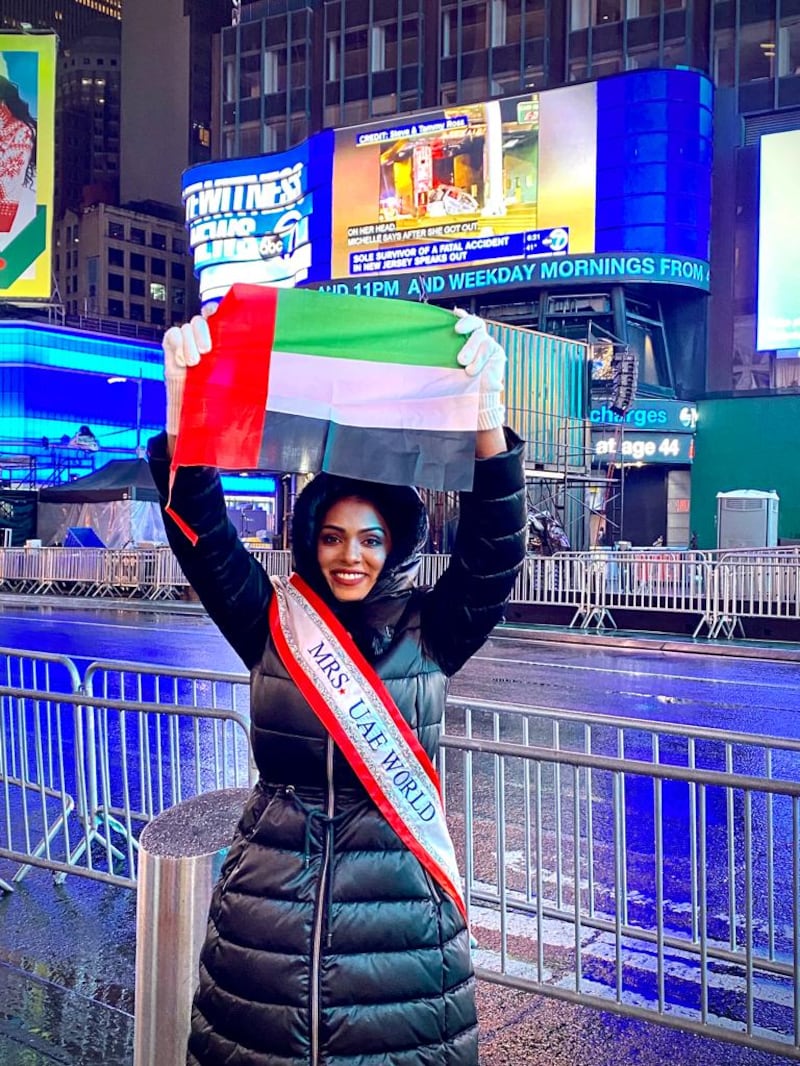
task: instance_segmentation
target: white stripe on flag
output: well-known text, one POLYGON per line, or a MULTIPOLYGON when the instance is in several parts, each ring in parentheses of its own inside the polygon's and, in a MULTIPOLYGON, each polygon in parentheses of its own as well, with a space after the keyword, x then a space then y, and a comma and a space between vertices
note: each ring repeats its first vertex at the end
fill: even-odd
POLYGON ((315 356, 273 350, 271 357, 267 407, 274 412, 317 418, 339 424, 368 428, 400 428, 430 431, 474 431, 477 423, 478 379, 468 377, 461 368, 452 369, 315 356))

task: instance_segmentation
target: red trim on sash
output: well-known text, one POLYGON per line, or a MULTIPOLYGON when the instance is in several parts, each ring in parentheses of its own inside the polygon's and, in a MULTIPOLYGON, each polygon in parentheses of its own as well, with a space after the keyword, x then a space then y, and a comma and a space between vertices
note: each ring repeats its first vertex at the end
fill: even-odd
MULTIPOLYGON (((375 779, 366 763, 312 681, 295 658, 282 631, 276 595, 272 595, 269 609, 270 631, 278 654, 290 676, 342 752, 376 806, 401 840, 452 899, 463 918, 467 921, 466 907, 460 890, 411 832, 375 779)), ((326 623, 373 687, 398 727, 408 739, 415 753, 422 752, 420 763, 440 791, 438 775, 424 750, 370 664, 363 657, 348 634, 329 609, 297 575, 292 575, 290 581, 322 616, 326 623)))

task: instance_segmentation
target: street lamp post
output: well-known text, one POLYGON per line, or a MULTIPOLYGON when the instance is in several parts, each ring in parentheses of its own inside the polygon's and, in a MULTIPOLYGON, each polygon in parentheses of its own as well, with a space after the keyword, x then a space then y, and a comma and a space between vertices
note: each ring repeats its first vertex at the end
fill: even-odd
MULTIPOLYGON (((137 458, 143 458, 143 451, 141 445, 142 411, 143 385, 143 376, 140 368, 138 376, 135 380, 137 388, 136 399, 136 438, 135 453, 137 458)), ((113 384, 127 382, 133 379, 123 376, 115 376, 107 378, 108 384, 113 384)))

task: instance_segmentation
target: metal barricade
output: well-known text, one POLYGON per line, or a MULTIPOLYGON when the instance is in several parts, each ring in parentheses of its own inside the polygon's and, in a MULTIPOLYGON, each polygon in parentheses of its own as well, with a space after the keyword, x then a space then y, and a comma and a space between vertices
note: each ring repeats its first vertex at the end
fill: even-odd
POLYGON ((155 600, 172 599, 182 594, 188 587, 188 582, 180 568, 176 558, 169 547, 160 547, 154 550, 154 556, 152 584, 144 593, 146 598, 155 600))
POLYGON ((800 741, 478 701, 449 700, 440 763, 448 818, 466 876, 472 929, 478 941, 477 972, 484 979, 800 1059, 800 786, 796 778, 800 741))
POLYGON ((571 554, 560 554, 552 556, 544 556, 529 554, 526 558, 515 585, 510 602, 519 603, 534 603, 546 605, 579 607, 584 597, 585 570, 584 561, 580 556, 571 554))
MULTIPOLYGON (((249 742, 249 675, 175 668, 166 666, 99 660, 88 665, 82 685, 87 695, 133 704, 145 703, 168 716, 149 728, 142 718, 129 720, 136 729, 136 743, 132 748, 130 738, 116 735, 116 730, 126 725, 101 714, 87 714, 86 778, 89 810, 103 808, 99 795, 113 791, 113 767, 109 754, 114 744, 124 742, 129 771, 141 782, 134 802, 144 805, 131 810, 132 817, 142 822, 191 795, 255 782, 256 775, 249 742), (181 737, 181 714, 192 715, 194 736, 189 748, 181 737), (242 724, 245 739, 230 733, 230 721, 242 724), (202 737, 197 723, 204 722, 202 737)), ((113 796, 112 810, 125 810, 130 802, 113 796)))
MULTIPOLYGON (((20 687, 0 686, 0 857, 20 864, 11 881, 20 881, 31 865, 48 868, 61 877, 72 872, 117 885, 135 884, 138 838, 144 826, 162 811, 188 798, 221 788, 246 787, 253 782, 247 721, 231 711, 92 697, 81 693, 57 694, 20 687)), ((7 890, 12 886, 5 880, 0 887, 7 890)))
POLYGON ((289 550, 262 548, 249 548, 251 553, 269 576, 288 576, 291 571, 291 560, 292 554, 289 550))
POLYGON ((66 656, 49 653, 14 649, 0 646, 0 683, 9 686, 35 689, 51 692, 79 692, 81 685, 80 675, 73 661, 66 656))
POLYGON ((710 637, 744 635, 743 619, 755 617, 800 620, 800 556, 795 553, 759 553, 726 553, 721 556, 714 570, 714 583, 713 610, 707 622, 710 637))
POLYGON ((590 553, 579 553, 576 557, 584 560, 583 598, 571 623, 586 628, 594 625, 598 628, 616 627, 613 611, 620 609, 698 614, 704 618, 711 608, 709 602, 714 590, 712 565, 704 553, 691 551, 632 551, 598 550, 590 553))
MULTIPOLYGON (((82 777, 77 748, 65 746, 62 717, 54 712, 50 697, 43 703, 33 700, 0 696, 0 828, 0 841, 6 849, 37 860, 43 856, 75 807, 82 777)), ((9 690, 72 694, 79 691, 81 682, 76 666, 68 657, 48 653, 30 652, 0 647, 0 684, 9 690)), ((0 877, 0 891, 11 891, 9 883, 0 877)), ((71 724, 70 735, 75 738, 77 714, 71 724)), ((16 873, 17 881, 26 873, 29 863, 16 873)))

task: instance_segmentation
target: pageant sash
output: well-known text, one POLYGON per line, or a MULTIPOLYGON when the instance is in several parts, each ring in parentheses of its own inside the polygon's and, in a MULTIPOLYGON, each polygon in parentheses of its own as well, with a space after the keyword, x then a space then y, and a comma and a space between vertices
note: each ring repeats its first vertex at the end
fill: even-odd
POLYGON ((271 577, 275 593, 270 604, 270 629, 278 654, 295 683, 347 759, 362 784, 396 833, 439 885, 452 898, 466 921, 466 912, 454 850, 444 817, 438 774, 418 740, 377 675, 332 612, 297 574, 287 578, 271 577))

